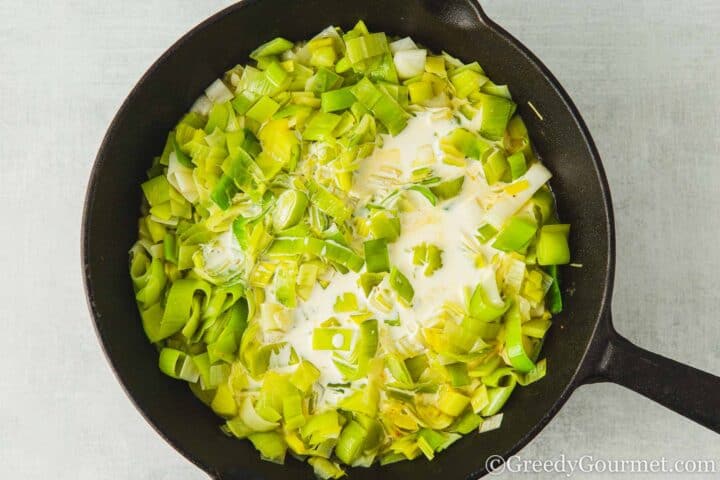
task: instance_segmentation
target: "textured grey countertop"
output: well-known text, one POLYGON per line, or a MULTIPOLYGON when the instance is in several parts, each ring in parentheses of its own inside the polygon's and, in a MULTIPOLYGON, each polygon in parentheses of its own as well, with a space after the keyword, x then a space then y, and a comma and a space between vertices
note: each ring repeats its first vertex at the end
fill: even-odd
MULTIPOLYGON (((0 477, 10 479, 202 479, 205 475, 171 449, 135 411, 111 373, 96 341, 82 293, 79 256, 79 225, 84 191, 91 163, 107 125, 128 92, 147 67, 181 34, 230 2, 177 0, 91 2, 78 0, 6 0, 0 3, 0 100, 4 113, 0 118, 0 202, 4 214, 0 245, 3 273, 0 283, 2 373, 0 377, 0 477)), ((532 49, 558 77, 583 114, 604 161, 613 194, 617 226, 617 269, 613 311, 618 330, 641 346, 720 375, 720 331, 717 323, 720 219, 716 206, 720 192, 720 108, 720 4, 713 1, 601 1, 589 2, 490 0, 483 2, 489 15, 532 49)), ((574 394, 553 422, 519 456, 524 459, 578 459, 587 454, 597 459, 689 460, 715 458, 720 472, 720 437, 619 386, 601 384, 583 387, 574 394)), ((527 474, 524 478, 555 478, 555 474, 527 474)), ((651 479, 652 474, 616 476, 651 479)), ((599 478, 603 475, 574 475, 583 478, 599 478)))

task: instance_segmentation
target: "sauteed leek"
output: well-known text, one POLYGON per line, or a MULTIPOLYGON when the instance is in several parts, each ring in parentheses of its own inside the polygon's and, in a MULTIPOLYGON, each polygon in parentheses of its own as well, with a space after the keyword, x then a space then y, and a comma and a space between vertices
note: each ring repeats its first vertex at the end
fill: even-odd
POLYGON ((394 39, 358 23, 350 32, 330 27, 305 43, 276 38, 251 52, 252 63, 236 66, 212 83, 172 131, 142 186, 144 200, 137 244, 131 250, 130 271, 144 330, 159 351, 159 368, 167 375, 189 383, 190 389, 225 421, 222 428, 228 435, 249 439, 265 460, 282 463, 288 454, 307 461, 321 479, 343 477, 343 465, 364 466, 433 457, 469 432, 492 424, 515 388, 541 379, 547 367, 539 352, 553 315, 562 310, 557 265, 570 262, 569 225, 559 223, 547 181, 552 177, 535 153, 507 86, 494 84, 477 62, 464 63, 446 53, 435 54, 408 38, 394 39))

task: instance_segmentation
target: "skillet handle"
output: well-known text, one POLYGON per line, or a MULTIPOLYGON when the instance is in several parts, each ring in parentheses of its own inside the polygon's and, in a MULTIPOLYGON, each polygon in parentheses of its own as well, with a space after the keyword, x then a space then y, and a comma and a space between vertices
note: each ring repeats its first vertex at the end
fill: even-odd
POLYGON ((599 367, 594 380, 606 380, 623 386, 643 395, 715 432, 720 433, 720 377, 705 372, 645 350, 633 344, 619 334, 611 327, 608 333, 608 342, 600 360, 599 367))

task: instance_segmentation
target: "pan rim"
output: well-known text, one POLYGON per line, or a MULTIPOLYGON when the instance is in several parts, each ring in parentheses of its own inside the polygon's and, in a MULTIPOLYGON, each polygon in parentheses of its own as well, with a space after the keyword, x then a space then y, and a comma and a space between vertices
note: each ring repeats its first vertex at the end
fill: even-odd
MULTIPOLYGON (((170 46, 149 66, 127 95, 108 126, 92 165, 88 179, 82 213, 80 254, 82 274, 85 296, 93 327, 106 359, 125 394, 146 421, 170 446, 196 466, 212 476, 217 476, 222 473, 191 451, 182 447, 157 424, 153 420, 129 390, 114 361, 103 333, 98 325, 97 319, 100 315, 95 306, 95 293, 90 276, 89 244, 90 214, 95 197, 98 176, 108 147, 115 135, 118 124, 149 78, 178 50, 200 32, 207 29, 225 17, 262 0, 239 0, 238 2, 218 11, 193 27, 170 46)), ((587 368, 588 358, 598 335, 598 330, 605 319, 609 320, 609 311, 614 281, 615 261, 615 234, 614 217, 609 186, 597 147, 580 113, 568 94, 556 78, 538 57, 502 27, 489 18, 476 0, 463 0, 474 12, 479 21, 523 55, 527 61, 541 72, 570 113, 589 151, 601 191, 608 239, 607 258, 605 269, 605 280, 597 316, 585 350, 582 354, 570 381, 563 389, 545 416, 524 434, 511 449, 499 455, 505 460, 527 445, 555 416, 574 390, 583 382, 578 378, 583 369, 587 368)), ((485 466, 466 475, 468 479, 485 475, 487 471, 485 466)))

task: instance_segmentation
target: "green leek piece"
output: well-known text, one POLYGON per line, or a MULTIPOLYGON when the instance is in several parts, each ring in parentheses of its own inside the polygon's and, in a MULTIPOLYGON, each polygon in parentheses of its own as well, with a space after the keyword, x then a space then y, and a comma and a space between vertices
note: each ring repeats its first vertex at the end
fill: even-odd
MULTIPOLYGON (((275 420, 269 420, 263 417, 258 410, 257 406, 253 404, 252 398, 246 397, 243 402, 239 411, 239 415, 242 420, 252 431, 259 432, 266 432, 271 431, 278 427, 278 423, 279 415, 275 411, 274 416, 275 420)), ((270 409, 266 409, 270 414, 271 406, 270 409)))
POLYGON ((309 201, 307 196, 304 192, 296 190, 285 190, 279 197, 274 207, 272 218, 273 218, 273 226, 276 231, 284 230, 297 224, 303 217, 306 211, 309 201))
POLYGON ((484 417, 488 417, 497 414, 507 401, 512 393, 517 383, 517 381, 513 379, 510 384, 507 386, 488 388, 488 403, 479 413, 484 417))
POLYGON ((229 365, 225 364, 220 364, 216 365, 210 365, 208 372, 208 386, 211 388, 216 388, 220 385, 228 381, 230 375, 231 369, 229 365))
POLYGON ((467 364, 462 362, 450 364, 445 366, 446 370, 451 381, 451 385, 454 387, 462 387, 467 385, 470 383, 470 379, 468 375, 467 364))
POLYGON ((390 272, 389 282, 391 287, 395 290, 399 297, 406 301, 408 303, 412 302, 414 295, 414 290, 411 284, 407 278, 397 267, 393 266, 390 272))
POLYGON ((263 44, 250 53, 249 57, 256 60, 259 58, 265 56, 278 55, 292 48, 293 47, 293 43, 281 37, 277 37, 263 44))
POLYGON ((392 242, 396 240, 400 234, 401 226, 399 219, 391 213, 385 210, 379 210, 372 213, 369 220, 370 226, 370 231, 374 239, 384 238, 389 242, 392 242))
POLYGON ((340 122, 342 118, 338 115, 330 113, 317 112, 310 120, 303 133, 303 140, 326 141, 334 139, 333 132, 340 122))
POLYGON ((442 444, 444 437, 442 433, 427 428, 423 428, 418 436, 417 445, 428 460, 431 460, 435 458, 435 450, 442 444))
POLYGON ((225 384, 220 384, 215 391, 215 394, 212 400, 211 405, 212 410, 219 415, 226 418, 233 418, 237 413, 238 409, 232 392, 229 386, 225 384))
POLYGON ((445 387, 440 390, 438 401, 438 409, 445 414, 452 416, 457 416, 470 404, 470 398, 448 387, 445 387))
POLYGON ((131 272, 134 284, 137 290, 135 298, 143 308, 148 308, 157 304, 165 288, 167 282, 167 278, 162 260, 158 258, 153 258, 147 266, 148 259, 135 253, 131 268, 131 272), (139 268, 143 268, 144 272, 140 275, 139 268), (139 260, 135 261, 136 257, 139 260))
POLYGON ((413 265, 422 265, 426 262, 427 254, 427 243, 423 243, 413 247, 413 265))
POLYGON ((328 113, 347 109, 351 107, 356 100, 349 86, 340 89, 327 91, 321 94, 321 107, 322 111, 328 113))
POLYGON ((527 170, 527 166, 525 156, 521 150, 511 155, 506 158, 510 168, 512 181, 516 180, 525 174, 527 170))
POLYGON ((275 295, 278 301, 287 308, 296 308, 296 285, 298 269, 296 262, 282 262, 275 271, 274 282, 275 280, 275 295))
POLYGON ((522 325, 522 318, 517 302, 510 307, 506 316, 506 351, 511 363, 516 370, 523 373, 531 371, 536 366, 530 358, 526 352, 523 344, 522 325))
POLYGON ((272 117, 279 108, 279 104, 267 96, 263 96, 247 111, 246 116, 260 123, 264 122, 272 117))
POLYGON ((556 224, 554 225, 546 225, 542 227, 537 244, 537 260, 540 265, 560 265, 570 263, 570 252, 568 242, 570 224, 556 224))
POLYGON ((228 432, 237 438, 242 439, 246 438, 254 432, 250 428, 245 425, 239 417, 235 417, 226 421, 225 426, 228 432))
POLYGON ((480 133, 484 136, 491 139, 501 139, 503 136, 509 121, 515 111, 516 106, 514 102, 506 98, 481 93, 479 103, 481 110, 481 114, 480 133))
POLYGON ((442 253, 444 252, 435 245, 432 244, 427 247, 425 263, 426 263, 426 267, 424 271, 425 276, 430 276, 443 265, 442 260, 442 253))
POLYGON ((412 104, 423 104, 431 99, 435 96, 433 90, 431 82, 420 81, 408 85, 409 99, 412 104))
POLYGON ((317 71, 313 76, 308 79, 306 86, 306 90, 318 94, 332 90, 338 87, 342 82, 342 77, 327 68, 321 67, 317 71))
POLYGON ((265 69, 265 74, 269 81, 278 88, 281 89, 289 85, 290 74, 280 63, 276 61, 272 61, 265 69))
POLYGON ((146 225, 151 238, 153 242, 158 242, 164 239, 167 231, 165 226, 153 220, 151 216, 147 216, 146 219, 146 225))
POLYGON ((560 287, 559 271, 556 265, 550 265, 548 268, 548 272, 552 278, 552 283, 548 292, 547 302, 550 313, 555 314, 562 312, 563 308, 563 302, 560 287))
POLYGON ((490 81, 487 81, 481 88, 482 93, 486 93, 488 94, 506 98, 508 99, 512 99, 509 89, 507 85, 497 85, 490 81))
POLYGON ((362 273, 359 280, 360 285, 364 292, 366 297, 369 297, 372 289, 381 283, 385 275, 381 273, 362 273))
POLYGON ((506 312, 509 307, 509 302, 499 306, 491 302, 482 284, 478 284, 471 297, 468 308, 468 312, 471 317, 483 322, 491 322, 499 318, 506 312))
POLYGON ((166 260, 171 263, 177 265, 178 261, 177 236, 171 234, 166 234, 163 238, 163 253, 166 260))
POLYGON ((177 142, 174 135, 171 134, 169 137, 173 146, 173 150, 179 163, 185 167, 190 168, 195 168, 190 157, 182 151, 177 142))
POLYGON ((487 243, 491 238, 495 236, 498 232, 492 225, 485 223, 478 228, 477 233, 477 237, 482 244, 487 243))
POLYGON ((204 129, 205 133, 212 134, 215 130, 225 131, 231 111, 231 105, 228 103, 215 103, 211 109, 208 117, 208 121, 204 129))
POLYGON ((387 242, 383 237, 378 239, 365 241, 364 243, 364 247, 366 270, 371 273, 388 272, 390 271, 390 263, 387 242))
POLYGON ((373 319, 363 321, 360 325, 359 337, 350 358, 356 362, 350 363, 334 360, 335 365, 345 378, 349 381, 353 381, 367 375, 370 363, 377 351, 378 343, 378 321, 373 319))
POLYGON ((492 185, 504 179, 509 169, 509 166, 504 153, 500 150, 493 150, 483 162, 483 168, 488 185, 492 185))
POLYGON ((395 379, 401 384, 411 386, 414 382, 412 377, 404 361, 394 354, 390 354, 385 359, 387 368, 395 379))
POLYGON ((262 182, 264 175, 248 152, 240 147, 233 155, 229 155, 223 162, 221 166, 223 172, 234 181, 235 186, 246 193, 251 193, 257 190, 258 184, 262 182))
POLYGON ((232 107, 238 115, 244 115, 254 104, 256 99, 255 95, 251 92, 240 92, 231 102, 232 107))
POLYGON ((311 202, 319 208, 324 213, 339 222, 343 222, 349 219, 352 213, 351 209, 338 197, 327 189, 313 181, 307 184, 311 202))
POLYGON ((352 464, 362 452, 363 446, 367 437, 367 431, 357 422, 351 420, 344 428, 339 438, 335 449, 335 453, 340 460, 347 464, 352 464))
POLYGON ((496 249, 507 252, 514 251, 518 252, 525 249, 535 236, 537 230, 537 226, 534 221, 524 216, 514 216, 509 219, 500 232, 492 245, 496 249))
POLYGON ((308 462, 313 468, 315 475, 322 480, 337 479, 342 478, 346 473, 339 467, 339 465, 324 458, 317 456, 313 456, 308 459, 308 462))
POLYGON ((210 195, 211 198, 221 209, 226 210, 230 207, 233 197, 239 192, 232 178, 226 175, 223 175, 215 186, 210 195))
POLYGON ((388 130, 391 135, 396 135, 406 127, 408 119, 408 114, 393 98, 379 89, 368 79, 364 78, 351 88, 352 93, 362 105, 373 113, 388 130))
POLYGON ((523 335, 534 338, 542 339, 551 326, 551 321, 541 318, 528 321, 522 324, 522 331, 523 335))
MULTIPOLYGON (((219 332, 214 340, 208 341, 208 335, 206 335, 207 347, 207 351, 210 362, 214 362, 218 360, 222 360, 228 363, 232 363, 235 359, 235 355, 239 347, 243 333, 247 327, 248 309, 247 302, 241 299, 231 307, 225 318, 227 322, 221 330, 218 328, 219 332)), ((182 333, 187 337, 193 335, 184 328, 182 333)), ((218 322, 218 326, 223 325, 218 322)))
POLYGON ((477 160, 479 160, 482 153, 490 148, 490 143, 477 135, 463 128, 457 128, 441 139, 440 143, 440 147, 446 154, 457 156, 459 155, 477 160))
POLYGON ((427 199, 430 204, 434 206, 437 205, 438 198, 432 190, 424 185, 420 185, 416 184, 406 188, 407 191, 413 191, 417 192, 427 199))
POLYGON ((437 270, 442 267, 442 255, 443 251, 440 248, 433 244, 423 243, 413 247, 413 264, 418 266, 422 265, 426 265, 424 272, 425 276, 430 276, 437 270))
POLYGON ((320 270, 320 266, 316 263, 307 262, 302 264, 301 264, 298 270, 297 283, 297 294, 306 301, 312 293, 312 291, 316 283, 320 270))
POLYGON ((540 220, 543 224, 547 223, 555 215, 555 200, 553 195, 549 188, 543 187, 538 190, 532 197, 532 202, 535 208, 539 213, 540 220))
POLYGON ((253 446, 259 451, 262 459, 271 462, 279 464, 283 464, 284 462, 287 446, 279 433, 275 432, 261 432, 248 435, 248 439, 252 442, 253 446))
POLYGON ((343 328, 336 328, 331 327, 327 328, 316 328, 313 330, 312 341, 312 348, 315 350, 337 350, 346 351, 350 350, 353 336, 353 332, 351 329, 343 328))
POLYGON ((341 430, 339 415, 336 410, 328 410, 324 412, 316 414, 309 418, 306 422, 300 429, 301 436, 311 445, 317 445, 328 440, 333 440, 339 437, 341 430))
POLYGON ((444 200, 447 199, 452 198, 458 195, 462 189, 465 178, 466 177, 462 176, 454 179, 445 181, 438 184, 430 187, 430 190, 439 198, 444 200))
POLYGON ((310 64, 317 67, 325 67, 329 68, 334 66, 334 65, 337 60, 337 55, 334 48, 330 45, 317 48, 313 51, 311 55, 310 64))
POLYGON ((425 428, 420 431, 418 435, 417 445, 426 457, 431 461, 434 457, 434 453, 443 451, 445 449, 460 438, 460 435, 449 433, 440 432, 425 428))
POLYGON ((444 79, 447 75, 445 64, 445 60, 440 56, 427 56, 426 61, 425 68, 426 72, 433 74, 444 79))
POLYGON ((471 400, 471 406, 475 414, 480 412, 487 406, 489 402, 487 386, 483 384, 481 384, 472 395, 471 400))
POLYGON ((366 62, 365 75, 372 81, 378 82, 379 86, 395 100, 402 108, 407 108, 409 101, 407 87, 400 85, 396 85, 399 81, 399 75, 392 55, 389 51, 382 55, 366 62))
POLYGON ((456 70, 450 77, 450 81, 455 88, 455 95, 460 98, 465 98, 472 93, 478 91, 479 89, 488 79, 480 73, 468 69, 460 71, 456 70))
POLYGON ((168 182, 166 177, 161 175, 144 182, 141 187, 146 198, 150 206, 155 206, 163 204, 170 200, 170 189, 172 188, 168 182))
POLYGON ((359 272, 364 263, 363 258, 359 256, 351 249, 328 239, 325 243, 321 256, 326 259, 343 266, 355 272, 359 272))
POLYGON ((270 247, 267 251, 267 255, 272 256, 284 256, 293 255, 310 254, 318 256, 322 255, 325 245, 325 241, 312 237, 276 237, 270 247))
POLYGON ((425 354, 421 354, 416 356, 409 358, 405 360, 405 364, 408 370, 411 375, 414 382, 418 381, 423 373, 427 370, 428 366, 428 359, 425 354))
POLYGON ((290 377, 290 382, 299 390, 305 393, 309 392, 313 384, 317 381, 320 376, 320 371, 311 363, 303 359, 290 377))
POLYGON ((346 54, 351 64, 355 65, 368 59, 383 54, 389 49, 386 37, 384 33, 373 33, 346 40, 346 54))
POLYGON ((544 358, 535 364, 535 368, 531 370, 523 375, 517 375, 517 383, 522 386, 526 386, 540 380, 546 375, 547 371, 547 362, 544 358))
POLYGON ((337 313, 343 313, 354 312, 358 310, 358 301, 356 295, 350 292, 347 292, 337 297, 334 305, 333 310, 337 313))
POLYGON ((462 416, 455 422, 451 428, 451 432, 456 432, 460 434, 465 435, 477 430, 480 425, 482 424, 483 420, 481 416, 471 412, 468 412, 462 416))
POLYGON ((300 427, 305 424, 306 419, 303 413, 302 397, 298 394, 293 394, 282 398, 282 404, 283 406, 282 411, 285 427, 289 429, 295 429, 300 427))
POLYGON ((191 357, 187 355, 183 352, 172 348, 164 348, 160 351, 159 360, 159 367, 161 371, 172 378, 184 380, 192 383, 197 381, 199 377, 199 372, 191 357))
POLYGON ((193 305, 193 299, 196 294, 203 294, 205 298, 209 298, 211 288, 209 284, 203 280, 187 279, 181 279, 174 282, 171 286, 168 295, 165 309, 161 318, 157 318, 149 322, 142 322, 148 337, 152 342, 157 342, 175 333, 181 329, 191 316, 193 305))

